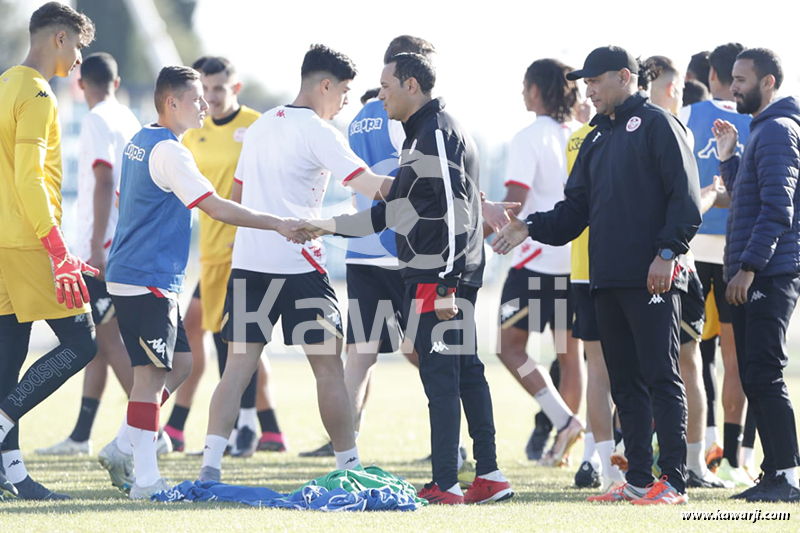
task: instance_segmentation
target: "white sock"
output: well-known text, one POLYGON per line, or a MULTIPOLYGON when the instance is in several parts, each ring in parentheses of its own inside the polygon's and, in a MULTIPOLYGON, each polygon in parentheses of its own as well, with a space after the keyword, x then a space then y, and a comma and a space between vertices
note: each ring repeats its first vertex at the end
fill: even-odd
POLYGON ((754 468, 755 466, 754 448, 742 447, 743 457, 743 465, 754 468))
POLYGON ((700 442, 694 443, 687 443, 687 468, 698 474, 701 478, 705 476, 707 468, 704 458, 704 454, 705 446, 702 440, 700 442))
POLYGON ((140 487, 147 487, 156 483, 161 477, 158 467, 157 460, 157 445, 156 443, 158 432, 133 427, 129 425, 128 428, 133 454, 135 474, 135 482, 140 487))
POLYGON ((583 455, 582 462, 590 462, 592 457, 595 453, 595 444, 594 437, 592 431, 585 434, 584 454, 583 455))
POLYGON ((456 495, 463 496, 463 493, 458 482, 455 485, 449 488, 446 492, 449 492, 456 495))
POLYGON ((256 432, 258 424, 257 415, 257 408, 242 408, 239 412, 239 416, 238 429, 245 427, 249 427, 252 431, 256 432))
POLYGON ((350 450, 339 452, 334 451, 336 462, 336 469, 338 470, 353 469, 362 464, 358 453, 358 448, 355 447, 350 450))
POLYGON ((2 454, 2 458, 8 480, 14 484, 19 483, 28 477, 28 473, 24 464, 20 450, 14 450, 2 454))
POLYGON ((779 470, 775 473, 779 475, 781 474, 785 474, 787 482, 791 485, 796 488, 800 488, 800 483, 798 479, 798 476, 796 467, 785 469, 779 470))
POLYGON ((506 479, 499 469, 494 471, 483 475, 477 476, 484 479, 496 482, 504 482, 508 480, 506 479))
POLYGON ((609 484, 616 481, 624 481, 621 471, 615 466, 611 465, 611 456, 614 450, 615 443, 613 439, 607 441, 597 442, 595 446, 601 467, 600 470, 603 478, 609 482, 603 484, 609 484))
POLYGON ((6 417, 0 413, 0 444, 3 442, 6 436, 12 429, 16 424, 6 417))
POLYGON ((556 430, 560 430, 566 426, 573 414, 565 403, 556 389, 549 386, 537 392, 534 396, 544 412, 553 424, 556 430))
POLYGON ((459 471, 462 467, 464 463, 464 461, 460 451, 457 451, 457 468, 459 471))
POLYGON ((129 433, 127 421, 127 414, 126 414, 118 431, 115 441, 118 449, 125 455, 132 455, 133 453, 130 433, 129 433))
POLYGON ((228 440, 223 437, 210 434, 206 436, 202 463, 202 467, 208 466, 216 469, 221 470, 221 463, 228 441, 228 440))
POLYGON ((717 431, 717 426, 707 426, 705 434, 705 442, 708 447, 704 452, 714 444, 719 442, 719 437, 717 431))

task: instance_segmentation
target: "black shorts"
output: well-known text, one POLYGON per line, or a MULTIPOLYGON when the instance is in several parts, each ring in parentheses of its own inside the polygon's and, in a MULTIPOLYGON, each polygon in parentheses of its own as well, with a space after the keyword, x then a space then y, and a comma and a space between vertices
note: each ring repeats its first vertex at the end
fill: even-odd
POLYGON ((399 350, 403 335, 403 314, 402 314, 405 284, 399 271, 378 266, 348 264, 346 268, 348 299, 349 300, 346 339, 347 344, 361 343, 376 340, 380 340, 378 353, 391 353, 399 350), (358 332, 358 336, 354 330, 354 322, 358 332), (376 321, 380 321, 376 332, 376 321))
POLYGON ((696 267, 699 278, 702 285, 704 301, 713 287, 715 301, 718 313, 720 323, 731 324, 731 314, 730 305, 726 299, 727 284, 723 276, 723 265, 703 262, 696 262, 696 267))
POLYGON ((136 296, 111 296, 116 310, 121 335, 133 366, 151 365, 171 371, 174 353, 191 352, 177 302, 172 299, 150 293, 136 296))
POLYGON ((539 273, 525 269, 515 269, 511 268, 502 291, 500 313, 500 325, 502 329, 513 327, 529 331, 543 332, 548 323, 552 329, 572 329, 573 319, 573 305, 568 275, 558 276, 539 273), (529 301, 539 308, 529 308, 529 301))
POLYGON ((575 317, 572 329, 572 337, 585 341, 600 341, 600 338, 595 307, 591 294, 590 284, 588 283, 573 283, 571 284, 575 317))
POLYGON ((200 286, 199 280, 198 282, 192 296, 192 298, 201 299, 200 286))
POLYGON ((271 343, 272 329, 280 317, 285 345, 320 344, 334 336, 343 338, 341 319, 337 298, 327 275, 315 271, 299 274, 271 274, 232 268, 228 283, 221 332, 223 340, 228 342, 271 343), (239 291, 233 283, 240 280, 237 286, 242 288, 243 303, 237 299, 239 291), (247 312, 247 318, 238 317, 237 312, 247 312), (237 325, 237 319, 243 319, 242 323, 237 325))
POLYGON ((90 295, 90 302, 92 317, 95 325, 101 325, 110 322, 116 315, 115 307, 107 290, 105 282, 89 276, 84 276, 84 280, 90 295))
POLYGON ((705 319, 705 306, 703 288, 698 273, 690 270, 688 280, 688 287, 686 292, 682 291, 678 291, 681 302, 681 322, 680 341, 681 345, 694 340, 699 342, 701 340, 705 319))

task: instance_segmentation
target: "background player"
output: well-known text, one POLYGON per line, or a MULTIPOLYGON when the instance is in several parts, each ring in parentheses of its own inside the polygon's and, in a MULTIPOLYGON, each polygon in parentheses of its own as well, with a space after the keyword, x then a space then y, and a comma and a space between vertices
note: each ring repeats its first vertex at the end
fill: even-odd
MULTIPOLYGON (((584 430, 584 424, 573 414, 579 411, 585 388, 586 374, 579 340, 572 337, 572 309, 569 291, 570 246, 552 247, 529 239, 516 250, 501 296, 499 358, 531 396, 535 398, 559 432, 553 446, 543 460, 544 465, 559 465, 584 430), (530 331, 542 332, 549 322, 553 334, 560 368, 560 381, 558 390, 542 366, 529 358, 527 348, 530 331), (539 302, 538 310, 529 308, 530 301, 539 302)), ((568 137, 581 126, 574 118, 578 102, 577 84, 566 80, 565 75, 570 69, 557 60, 543 59, 534 62, 527 68, 523 81, 523 96, 527 110, 536 113, 536 120, 516 135, 511 144, 506 181, 506 201, 517 201, 524 205, 516 210, 524 217, 533 212, 549 210, 564 197, 564 185, 567 179, 565 152, 568 137)))
POLYGON ((81 65, 79 85, 83 91, 89 110, 82 122, 78 166, 78 211, 83 214, 77 220, 78 237, 75 255, 101 271, 97 278, 87 277, 85 281, 91 298, 92 315, 95 323, 98 353, 85 370, 80 412, 74 429, 68 438, 48 448, 36 450, 37 454, 54 455, 92 454, 90 435, 106 382, 108 367, 112 368, 126 394, 130 394, 133 376, 128 357, 120 335, 113 304, 105 286, 105 265, 118 217, 115 192, 118 186, 124 147, 141 126, 131 111, 116 100, 115 94, 120 84, 116 60, 108 53, 97 53, 86 57, 81 65))

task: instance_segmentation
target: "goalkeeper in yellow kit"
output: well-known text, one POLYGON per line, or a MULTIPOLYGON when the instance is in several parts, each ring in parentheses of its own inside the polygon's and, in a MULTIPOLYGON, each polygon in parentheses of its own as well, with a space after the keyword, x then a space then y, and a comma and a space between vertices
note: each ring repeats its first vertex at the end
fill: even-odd
POLYGON ((48 81, 53 76, 66 77, 81 61, 81 50, 94 39, 94 25, 89 18, 58 2, 49 2, 34 12, 29 24, 31 48, 25 61, 0 75, 0 228, 0 339, 0 448, 2 455, 0 474, 0 497, 38 500, 70 498, 51 491, 31 479, 24 465, 19 448, 18 422, 21 417, 59 388, 66 380, 87 365, 97 351, 87 289, 81 274, 94 275, 98 272, 69 253, 60 229, 62 164, 57 102, 48 81), (20 379, 19 375, 27 355, 32 323, 36 320, 46 320, 61 343, 34 363, 20 379))

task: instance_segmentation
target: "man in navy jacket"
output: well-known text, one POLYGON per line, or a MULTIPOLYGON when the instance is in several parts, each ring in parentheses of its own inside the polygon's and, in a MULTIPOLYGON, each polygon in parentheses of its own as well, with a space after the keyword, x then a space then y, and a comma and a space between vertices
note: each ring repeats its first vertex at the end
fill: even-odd
POLYGON ((793 97, 779 98, 777 93, 783 78, 780 60, 771 50, 749 49, 740 53, 734 66, 732 89, 739 113, 753 115, 749 136, 742 157, 734 154, 738 136, 734 125, 720 120, 715 122, 714 131, 720 152, 720 173, 731 196, 731 206, 726 228, 725 275, 728 280, 727 301, 734 306, 731 310, 741 381, 755 417, 764 452, 762 483, 734 497, 745 498, 749 501, 800 501, 796 466, 800 465, 794 414, 783 375, 788 360, 785 340, 788 324, 800 293, 800 212, 796 208, 799 198, 796 186, 800 170, 800 101, 793 97))

